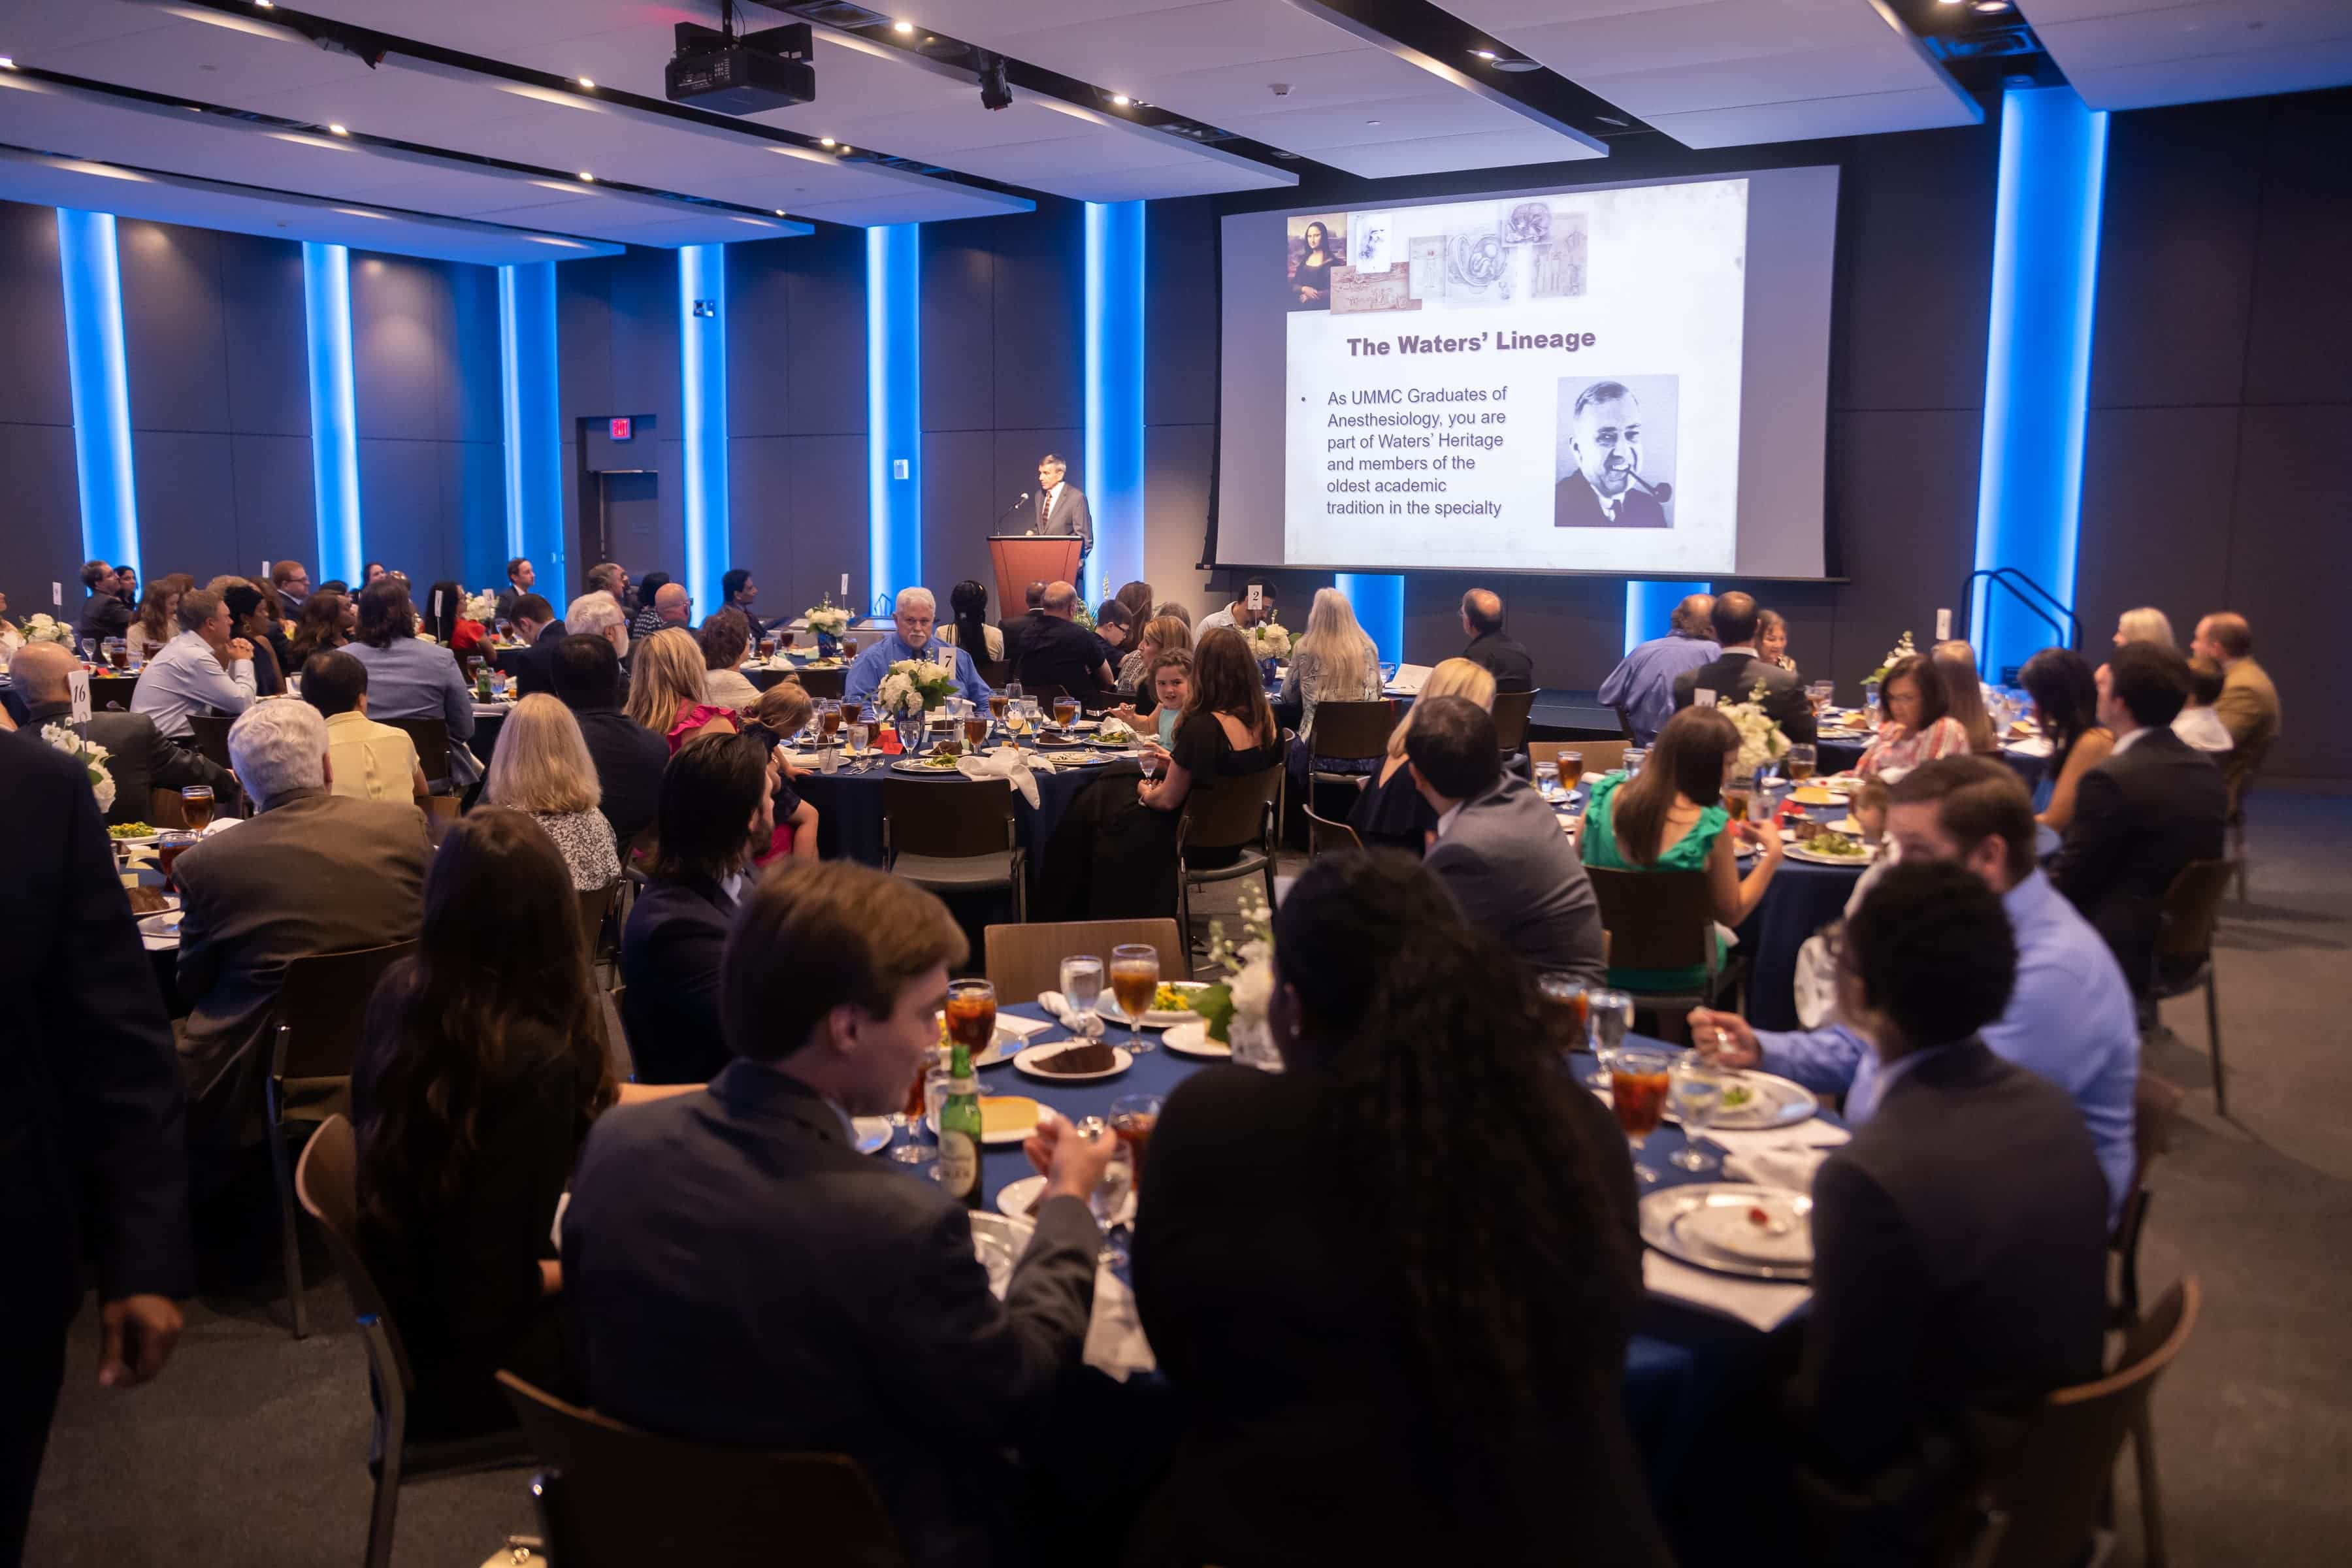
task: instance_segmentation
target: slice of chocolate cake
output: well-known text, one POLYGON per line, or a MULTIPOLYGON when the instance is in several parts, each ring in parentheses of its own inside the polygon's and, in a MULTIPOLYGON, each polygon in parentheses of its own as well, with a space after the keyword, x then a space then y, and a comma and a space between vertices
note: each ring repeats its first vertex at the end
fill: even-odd
POLYGON ((1041 1072, 1061 1075, 1081 1075, 1110 1071, 1118 1066, 1114 1048, 1109 1045, 1098 1042, 1073 1044, 1059 1051, 1036 1058, 1034 1064, 1041 1072))

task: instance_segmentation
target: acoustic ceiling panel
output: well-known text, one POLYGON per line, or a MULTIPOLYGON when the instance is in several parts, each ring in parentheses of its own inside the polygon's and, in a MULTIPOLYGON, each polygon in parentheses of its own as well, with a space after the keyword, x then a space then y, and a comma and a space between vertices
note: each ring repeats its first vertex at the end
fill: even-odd
POLYGON ((2095 109, 2119 110, 2326 88, 2352 83, 2352 5, 2341 0, 2032 0, 2028 11, 2035 34, 2088 104, 2095 109))

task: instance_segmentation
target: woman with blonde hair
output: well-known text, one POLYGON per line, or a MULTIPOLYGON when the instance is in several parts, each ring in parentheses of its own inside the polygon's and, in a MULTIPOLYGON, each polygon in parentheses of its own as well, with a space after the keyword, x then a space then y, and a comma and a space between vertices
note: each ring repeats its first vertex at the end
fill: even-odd
POLYGON ((687 741, 707 733, 739 733, 740 726, 731 711, 706 700, 706 668, 704 656, 694 634, 682 627, 667 627, 636 643, 625 712, 633 720, 666 738, 673 756, 687 741))
POLYGON ((1364 790, 1348 820, 1368 847, 1390 847, 1422 855, 1436 817, 1418 791, 1405 760, 1405 742, 1421 704, 1437 697, 1459 696, 1491 710, 1496 693, 1496 677, 1486 668, 1457 656, 1439 663, 1424 681, 1414 706, 1392 730, 1380 771, 1372 784, 1364 790))
POLYGON ((1131 700, 1139 700, 1150 694, 1147 689, 1157 656, 1171 650, 1190 650, 1192 645, 1190 624, 1174 616, 1162 615, 1143 621, 1137 635, 1135 648, 1121 659, 1116 676, 1116 684, 1129 694, 1131 700))
POLYGON ((523 697, 505 721, 488 767, 482 802, 528 813, 554 843, 567 864, 575 890, 593 890, 613 885, 621 875, 610 821, 602 814, 599 776, 576 719, 559 699, 544 692, 523 697))
POLYGON ((1945 689, 1948 716, 1960 723, 1967 733, 1971 752, 1979 755, 1998 755, 2000 744, 1990 715, 1984 703, 1975 652, 1969 641, 1954 639, 1936 644, 1929 655, 1936 673, 1945 689))
POLYGON ((2142 606, 2122 612, 2113 640, 2115 646, 2120 647, 2131 642, 2151 642, 2173 648, 2178 646, 2168 617, 2159 609, 2150 606, 2142 606))
POLYGON ((1279 700, 1300 702, 1302 712, 1297 737, 1301 748, 1311 739, 1317 705, 1321 700, 1370 700, 1379 699, 1382 689, 1378 650, 1371 638, 1362 630, 1346 596, 1335 588, 1322 588, 1314 595, 1304 635, 1293 650, 1279 700))

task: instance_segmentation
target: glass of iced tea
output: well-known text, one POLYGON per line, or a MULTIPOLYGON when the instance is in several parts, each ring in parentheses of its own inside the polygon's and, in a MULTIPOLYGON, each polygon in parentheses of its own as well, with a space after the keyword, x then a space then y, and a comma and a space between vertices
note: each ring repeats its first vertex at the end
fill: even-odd
POLYGON ((122 639, 110 638, 103 643, 103 649, 108 663, 114 671, 121 672, 127 670, 129 660, 128 647, 122 639))
POLYGON ((159 834, 156 843, 158 868, 164 879, 165 889, 177 892, 174 869, 175 864, 181 854, 200 841, 200 834, 181 830, 168 830, 159 834))
POLYGON ((993 984, 984 980, 960 980, 950 984, 944 1009, 950 1040, 967 1046, 975 1063, 984 1055, 994 1039, 997 1014, 997 998, 993 984))
POLYGON ((184 817, 189 829, 199 834, 205 830, 213 821, 215 809, 215 791, 209 786, 204 785, 184 786, 180 792, 184 817))
POLYGON ((1800 743, 1791 745, 1782 760, 1783 770, 1790 780, 1801 782, 1813 776, 1817 764, 1817 749, 1813 744, 1800 743))
MULTIPOLYGON (((1648 1047, 1629 1047, 1618 1048, 1608 1055, 1611 1096, 1614 1112, 1633 1148, 1639 1152, 1648 1137, 1660 1124, 1670 1090, 1670 1070, 1674 1054, 1664 1049, 1648 1047)), ((1636 1175, 1642 1182, 1654 1182, 1659 1178, 1636 1160, 1636 1175)))
POLYGON ((843 721, 843 714, 840 705, 836 702, 828 701, 819 709, 818 716, 822 737, 828 744, 837 737, 843 721))
POLYGON ((1586 985, 1559 974, 1538 975, 1538 991, 1546 1005, 1562 1052, 1589 1049, 1589 993, 1586 985))
POLYGON ((1159 1094, 1135 1093, 1119 1096, 1111 1103, 1110 1128, 1125 1147, 1132 1163, 1132 1186, 1139 1194, 1149 1144, 1163 1103, 1159 1094))
POLYGON ((1749 803, 1749 791, 1744 787, 1725 788, 1722 795, 1722 802, 1732 823, 1739 823, 1748 820, 1749 803))
POLYGON ((1055 721, 1057 728, 1066 731, 1079 711, 1079 703, 1074 699, 1065 696, 1055 700, 1053 705, 1055 721))
POLYGON ((1557 763, 1559 780, 1564 789, 1572 793, 1580 785, 1584 771, 1584 759, 1580 751, 1564 749, 1557 754, 1557 763))
POLYGON ((976 755, 986 741, 991 723, 987 717, 975 713, 965 717, 962 722, 963 734, 966 744, 976 755))
POLYGON ((940 1072, 940 1053, 936 1047, 925 1051, 911 1079, 907 1097, 900 1108, 887 1119, 904 1129, 908 1137, 890 1150, 892 1159, 904 1163, 926 1163, 937 1158, 937 1146, 922 1142, 928 1109, 927 1081, 940 1072))
POLYGON ((1139 1054, 1154 1047, 1140 1036, 1140 1019, 1151 1007, 1160 982, 1160 967, 1158 950, 1150 944, 1122 944, 1113 948, 1109 967, 1110 986, 1129 1026, 1129 1050, 1139 1054))

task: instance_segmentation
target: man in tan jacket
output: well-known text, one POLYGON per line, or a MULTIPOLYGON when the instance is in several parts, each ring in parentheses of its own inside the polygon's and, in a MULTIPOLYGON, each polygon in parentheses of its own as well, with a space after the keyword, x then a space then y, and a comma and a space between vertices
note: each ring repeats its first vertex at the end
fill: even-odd
POLYGON ((2233 612, 2216 612, 2199 621, 2190 652, 2217 660, 2224 669, 2224 689, 2213 707, 2232 738, 2232 750, 2220 757, 2234 809, 2248 781, 2255 774, 2281 730, 2281 703, 2272 679, 2252 658, 2251 631, 2245 617, 2233 612))

